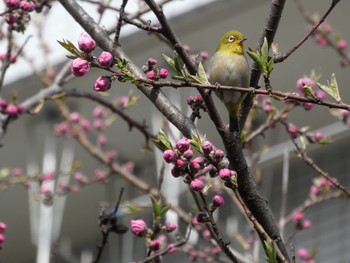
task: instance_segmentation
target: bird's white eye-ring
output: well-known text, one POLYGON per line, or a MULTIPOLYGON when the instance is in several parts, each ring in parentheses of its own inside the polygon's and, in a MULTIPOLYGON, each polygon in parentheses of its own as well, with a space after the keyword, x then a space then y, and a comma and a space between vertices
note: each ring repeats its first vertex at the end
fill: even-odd
POLYGON ((233 36, 229 36, 228 39, 229 42, 233 42, 235 39, 235 37, 233 36))

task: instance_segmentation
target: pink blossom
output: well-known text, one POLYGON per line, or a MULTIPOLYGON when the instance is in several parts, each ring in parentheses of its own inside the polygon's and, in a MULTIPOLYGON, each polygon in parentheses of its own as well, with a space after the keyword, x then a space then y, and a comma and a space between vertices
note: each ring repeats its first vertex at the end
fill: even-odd
POLYGON ((319 90, 316 92, 316 96, 319 100, 323 101, 326 97, 326 93, 321 90, 319 90))
POLYGON ((104 126, 105 128, 104 122, 100 119, 95 119, 93 122, 93 126, 95 129, 100 131, 103 130, 104 126))
POLYGON ((90 68, 89 62, 85 60, 80 58, 77 58, 73 60, 70 65, 70 69, 73 75, 77 77, 81 77, 85 75, 85 74, 89 72, 90 68))
POLYGON ((225 153, 220 149, 216 149, 214 152, 214 156, 213 156, 215 160, 215 161, 219 163, 225 156, 225 153))
POLYGON ((104 171, 100 169, 95 169, 94 172, 94 176, 97 181, 103 181, 105 178, 106 177, 104 171))
POLYGON ((319 132, 316 132, 315 137, 316 140, 319 141, 323 139, 324 138, 323 133, 319 132))
POLYGON ((12 174, 15 176, 19 176, 23 175, 23 171, 22 168, 17 167, 12 170, 12 174))
POLYGON ((136 219, 138 220, 131 220, 130 222, 130 226, 131 230, 136 236, 141 237, 145 236, 147 232, 147 226, 144 220, 140 219, 136 219))
POLYGON ((199 54, 200 57, 204 60, 208 59, 209 57, 209 53, 206 51, 201 51, 199 54))
POLYGON ((93 89, 98 92, 104 92, 108 91, 111 87, 111 81, 109 77, 105 76, 100 76, 95 82, 93 89))
POLYGON ((82 172, 75 172, 74 175, 74 179, 81 184, 85 184, 88 183, 89 180, 88 179, 82 172))
POLYGON ((46 172, 48 173, 44 173, 42 176, 42 180, 45 181, 53 180, 55 178, 56 174, 53 172, 46 172))
POLYGON ((187 161, 181 159, 177 159, 175 162, 175 166, 181 169, 184 169, 186 167, 187 163, 187 161))
POLYGON ((193 96, 189 96, 186 100, 186 102, 189 106, 193 104, 195 99, 194 98, 193 96))
POLYGON ((177 248, 172 244, 169 244, 168 248, 169 248, 168 252, 169 254, 173 254, 177 252, 177 248))
POLYGON ((310 195, 316 196, 319 192, 319 188, 315 185, 312 185, 310 188, 310 195))
POLYGON ((303 103, 303 106, 306 111, 308 111, 312 110, 315 106, 315 104, 313 103, 305 102, 307 103, 303 103))
POLYGON ((193 152, 191 149, 189 149, 185 151, 182 155, 182 157, 188 160, 192 159, 194 153, 193 152))
POLYGON ((83 33, 79 36, 78 43, 79 49, 86 53, 89 53, 94 50, 96 46, 96 42, 88 35, 84 33, 83 33))
POLYGON ((108 68, 110 66, 113 61, 113 55, 109 52, 103 51, 100 55, 98 59, 99 63, 101 67, 108 68))
POLYGON ((115 159, 118 155, 117 151, 115 150, 108 150, 110 151, 106 151, 105 154, 106 158, 110 160, 115 159))
POLYGON ((205 229, 202 234, 204 235, 202 236, 208 239, 212 238, 211 237, 211 232, 207 229, 205 229))

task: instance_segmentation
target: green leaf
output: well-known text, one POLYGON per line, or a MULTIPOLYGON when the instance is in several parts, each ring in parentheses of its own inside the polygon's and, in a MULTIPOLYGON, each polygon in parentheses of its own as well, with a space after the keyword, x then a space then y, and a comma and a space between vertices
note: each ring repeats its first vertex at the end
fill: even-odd
POLYGON ((71 42, 68 40, 64 40, 64 39, 61 41, 57 40, 58 43, 69 52, 73 55, 74 58, 79 57, 80 57, 84 58, 84 54, 71 42))
POLYGON ((157 220, 160 219, 161 211, 161 205, 159 201, 152 195, 150 195, 150 197, 152 204, 153 211, 154 215, 157 220))
POLYGON ((338 102, 341 102, 341 98, 340 98, 338 86, 336 78, 334 72, 331 76, 331 78, 330 83, 328 80, 327 83, 329 85, 324 85, 317 82, 316 82, 320 89, 321 89, 332 97, 338 102))
POLYGON ((172 144, 166 135, 161 129, 155 139, 152 139, 153 143, 161 150, 164 151, 168 149, 174 150, 172 144))
POLYGON ((307 141, 306 137, 303 135, 304 136, 300 136, 300 141, 302 149, 305 150, 306 149, 307 141))
POLYGON ((161 209, 160 213, 160 217, 162 217, 169 211, 170 207, 169 205, 165 205, 167 206, 163 206, 161 209))
POLYGON ((246 51, 247 53, 252 59, 259 67, 260 68, 261 68, 261 64, 260 55, 258 51, 246 51))
POLYGON ((200 84, 209 84, 209 82, 205 71, 202 63, 200 62, 198 66, 197 73, 198 77, 200 81, 200 84))
POLYGON ((162 54, 163 57, 168 64, 175 70, 176 70, 175 67, 175 63, 173 59, 164 54, 162 54))
POLYGON ((266 64, 268 60, 268 42, 266 37, 264 37, 263 46, 262 44, 261 51, 261 58, 262 62, 266 64))
POLYGON ((270 263, 277 263, 277 255, 275 246, 273 242, 264 241, 266 249, 265 254, 266 252, 265 259, 266 261, 270 263))

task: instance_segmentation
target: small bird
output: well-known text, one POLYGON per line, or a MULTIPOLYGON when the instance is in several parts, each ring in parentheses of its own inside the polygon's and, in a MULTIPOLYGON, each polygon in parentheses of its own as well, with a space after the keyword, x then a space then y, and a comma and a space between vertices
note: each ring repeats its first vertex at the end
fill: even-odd
MULTIPOLYGON (((209 63, 208 74, 209 72, 209 79, 212 84, 242 87, 248 88, 250 79, 250 70, 248 62, 244 54, 243 42, 246 40, 241 32, 235 30, 231 30, 224 34, 219 41, 216 51, 209 63)), ((239 132, 241 131, 239 123, 239 113, 241 105, 246 95, 246 94, 235 91, 225 90, 217 90, 216 94, 225 105, 229 113, 230 131, 233 132, 239 132)))

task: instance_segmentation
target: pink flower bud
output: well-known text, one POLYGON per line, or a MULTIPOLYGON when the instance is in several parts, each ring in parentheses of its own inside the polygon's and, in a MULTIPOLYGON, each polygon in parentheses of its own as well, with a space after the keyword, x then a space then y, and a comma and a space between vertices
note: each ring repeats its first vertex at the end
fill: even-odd
POLYGON ((147 62, 149 67, 149 69, 153 69, 151 68, 157 63, 157 59, 150 57, 152 58, 149 58, 147 62))
POLYGON ((94 172, 94 176, 97 182, 98 181, 103 181, 106 177, 106 175, 103 170, 99 169, 95 169, 94 172))
POLYGON ((199 94, 198 93, 195 97, 195 100, 199 102, 202 102, 203 100, 202 96, 199 94))
POLYGON ((89 72, 90 68, 89 62, 85 60, 80 58, 77 58, 73 60, 70 65, 70 69, 73 75, 77 77, 81 77, 85 75, 85 74, 89 72))
POLYGON ((180 152, 182 153, 189 149, 190 145, 190 140, 184 137, 185 138, 180 139, 176 144, 175 149, 176 149, 180 152))
POLYGON ((10 105, 9 103, 6 109, 6 113, 11 116, 14 116, 18 114, 18 107, 14 104, 11 103, 10 105))
POLYGON ((147 73, 147 78, 153 80, 156 78, 156 74, 154 70, 152 70, 147 73))
POLYGON ((161 68, 159 71, 159 77, 164 79, 167 78, 168 74, 168 70, 164 68, 161 68))
POLYGON ((106 158, 110 160, 115 159, 118 155, 117 151, 115 150, 110 150, 106 152, 105 153, 106 158))
POLYGON ((312 224, 311 220, 306 219, 304 220, 303 220, 301 224, 303 230, 304 229, 310 229, 312 226, 312 224))
POLYGON ((104 108, 101 106, 97 106, 93 111, 93 113, 94 117, 98 118, 102 118, 104 115, 104 108))
POLYGON ((225 156, 224 152, 220 149, 216 149, 214 152, 214 155, 213 156, 216 162, 219 163, 225 156))
POLYGON ((298 131, 297 127, 293 124, 289 124, 288 129, 288 131, 293 138, 296 138, 298 135, 298 131))
POLYGON ((194 103, 194 99, 195 100, 193 96, 189 96, 186 100, 186 103, 190 106, 194 103))
POLYGON ((177 248, 172 244, 169 244, 168 249, 169 247, 168 254, 173 254, 177 252, 177 248))
POLYGON ((44 173, 42 176, 42 180, 45 181, 53 180, 55 178, 56 174, 53 172, 46 172, 48 173, 44 173))
POLYGON ((304 215, 303 213, 299 212, 298 212, 294 214, 292 218, 292 219, 294 222, 298 222, 303 219, 304 215))
POLYGON ((159 240, 151 240, 149 244, 149 249, 153 251, 158 251, 160 248, 160 244, 159 240))
POLYGON ((19 6, 20 0, 5 0, 5 4, 10 8, 17 8, 19 6))
POLYGON ((322 35, 320 34, 316 34, 315 37, 316 42, 321 46, 323 47, 327 47, 328 45, 328 39, 322 35))
POLYGON ((111 87, 111 81, 109 77, 105 76, 100 76, 95 82, 93 89, 98 92, 104 92, 108 91, 111 87))
POLYGON ((20 8, 25 11, 29 12, 33 11, 36 7, 36 4, 34 2, 24 1, 26 0, 20 2, 20 8))
POLYGON ((182 155, 182 157, 188 160, 192 159, 193 155, 193 151, 190 149, 186 150, 182 155))
POLYGON ((175 163, 175 165, 177 168, 184 169, 186 167, 187 163, 187 162, 181 159, 177 159, 175 163))
POLYGON ((306 111, 308 111, 312 110, 315 106, 315 104, 313 103, 305 102, 307 103, 303 103, 303 106, 306 111))
POLYGON ((346 40, 342 39, 343 40, 339 40, 337 44, 337 48, 340 49, 346 49, 348 45, 348 42, 346 40))
POLYGON ((97 139, 98 144, 101 146, 107 145, 106 144, 108 140, 108 139, 104 134, 100 134, 97 139))
POLYGON ((184 174, 184 173, 183 169, 179 169, 178 167, 174 166, 173 166, 171 170, 171 175, 172 173, 173 177, 177 178, 184 174))
POLYGON ((177 224, 169 222, 167 222, 166 224, 165 222, 166 229, 168 233, 170 233, 176 230, 177 228, 177 224))
POLYGON ((113 60, 113 55, 109 52, 103 51, 100 55, 98 59, 99 63, 101 67, 107 68, 112 64, 113 60))
POLYGON ((300 259, 304 260, 308 260, 310 256, 309 253, 309 251, 307 249, 303 248, 299 248, 297 251, 297 255, 300 259))
POLYGON ((138 220, 131 220, 130 222, 130 226, 131 230, 136 236, 141 237, 145 236, 147 232, 147 226, 144 220, 140 219, 136 219, 138 220))
POLYGON ((47 194, 51 191, 45 186, 43 184, 40 188, 40 193, 43 194, 47 194))
POLYGON ((79 49, 86 53, 89 53, 94 50, 96 46, 96 42, 88 35, 84 33, 82 33, 79 38, 78 41, 78 43, 79 49))
POLYGON ((177 158, 175 153, 174 152, 174 151, 167 149, 169 150, 166 150, 164 151, 163 156, 164 160, 168 163, 171 163, 175 161, 176 159, 177 158))
POLYGON ((194 179, 190 184, 190 188, 194 191, 198 192, 202 190, 203 190, 204 186, 204 185, 203 181, 202 181, 198 179, 194 179))
POLYGON ((70 119, 72 122, 77 124, 78 122, 79 124, 80 118, 81 117, 79 112, 73 112, 71 113, 70 114, 70 119))
POLYGON ((7 107, 8 103, 6 99, 0 99, 0 109, 5 109, 7 107))
POLYGON ((229 170, 231 169, 224 168, 219 170, 219 175, 222 180, 227 181, 231 179, 231 176, 233 176, 235 172, 236 171, 229 170))
POLYGON ((0 234, 2 234, 6 232, 7 228, 7 227, 6 223, 2 222, 0 222, 0 234))
POLYGON ((213 198, 212 202, 215 207, 218 207, 224 205, 224 198, 220 195, 215 195, 213 198))
POLYGON ((88 178, 81 172, 75 172, 74 175, 74 179, 81 184, 85 184, 88 183, 88 178))
POLYGON ((81 121, 81 126, 85 132, 88 132, 92 130, 91 124, 89 120, 84 119, 84 120, 81 121))
POLYGON ((315 137, 316 140, 319 141, 323 139, 324 138, 323 133, 319 132, 316 132, 315 137))
MULTIPOLYGON (((17 58, 14 54, 10 54, 10 58, 9 59, 11 63, 15 63, 17 59, 17 58)), ((6 53, 2 53, 1 55, 0 53, 0 60, 4 60, 7 59, 7 55, 6 53)))
POLYGON ((315 196, 319 193, 319 189, 316 185, 312 185, 310 188, 310 195, 315 196))
POLYGON ((200 57, 204 60, 208 59, 209 57, 209 53, 206 51, 201 51, 199 54, 200 57))
POLYGON ((100 131, 104 129, 102 128, 106 127, 104 126, 104 122, 102 120, 98 119, 96 119, 95 121, 94 119, 93 126, 95 129, 100 131))
POLYGON ((202 143, 201 147, 204 154, 205 155, 209 155, 213 149, 213 146, 211 142, 210 141, 206 141, 202 143))

